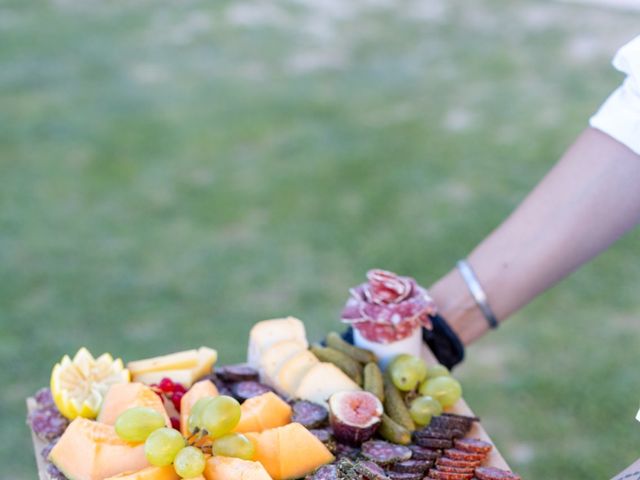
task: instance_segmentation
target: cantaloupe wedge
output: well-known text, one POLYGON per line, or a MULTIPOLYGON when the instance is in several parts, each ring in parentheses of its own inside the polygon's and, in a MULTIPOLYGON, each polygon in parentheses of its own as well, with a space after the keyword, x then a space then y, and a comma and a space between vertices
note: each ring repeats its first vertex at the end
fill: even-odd
POLYGON ((125 442, 118 437, 113 426, 78 417, 68 427, 50 453, 49 460, 71 480, 102 480, 126 472, 135 472, 150 466, 144 454, 144 444, 133 444, 125 442))
POLYGON ((282 479, 281 475, 279 455, 280 449, 278 432, 276 428, 257 433, 248 432, 244 434, 252 441, 255 449, 254 460, 260 462, 273 479, 278 480, 282 479))
POLYGON ((241 419, 234 431, 239 433, 252 432, 261 432, 265 430, 285 425, 291 422, 292 407, 278 396, 272 392, 267 393, 245 400, 241 406, 241 419))
POLYGON ((188 430, 188 419, 191 411, 196 402, 200 399, 209 396, 218 396, 218 390, 212 382, 208 380, 204 380, 194 384, 181 399, 180 426, 181 431, 184 436, 188 436, 190 433, 188 430))
POLYGON ((253 443, 256 451, 254 459, 261 463, 274 480, 288 480, 303 477, 322 465, 333 461, 334 457, 324 444, 299 423, 289 423, 291 424, 257 433, 249 433, 245 434, 253 443))
POLYGON ((135 472, 125 472, 121 474, 107 478, 106 480, 180 480, 179 476, 175 471, 173 465, 169 465, 164 467, 159 467, 151 466, 135 472))
POLYGON ((171 426, 171 422, 161 399, 152 389, 147 386, 140 383, 129 383, 127 384, 115 384, 110 387, 106 395, 97 419, 99 422, 111 425, 114 425, 119 415, 129 408, 138 407, 146 407, 157 411, 164 416, 167 426, 171 426))
POLYGON ((261 463, 254 461, 249 461, 236 458, 218 456, 214 456, 207 460, 204 476, 206 480, 271 480, 271 478, 261 463))

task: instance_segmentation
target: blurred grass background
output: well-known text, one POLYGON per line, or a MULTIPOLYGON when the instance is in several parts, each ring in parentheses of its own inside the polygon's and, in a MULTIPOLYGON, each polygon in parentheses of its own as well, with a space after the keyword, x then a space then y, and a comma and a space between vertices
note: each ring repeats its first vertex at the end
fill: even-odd
MULTIPOLYGON (((349 287, 361 281, 367 268, 381 267, 414 276, 426 286, 439 277, 504 218, 585 126, 589 116, 622 79, 609 65, 615 49, 638 33, 639 13, 545 1, 439 0, 216 0, 101 2, 90 0, 0 0, 0 362, 2 429, 0 453, 4 479, 27 480, 36 476, 24 411, 24 398, 46 383, 54 361, 83 345, 132 359, 208 344, 219 349, 223 363, 242 360, 252 322, 289 313, 306 320, 312 338, 334 328, 349 287)), ((469 348, 467 363, 458 370, 468 399, 513 467, 527 478, 609 478, 640 455, 640 429, 633 419, 640 397, 638 378, 640 242, 636 233, 531 305, 501 329, 469 348)))

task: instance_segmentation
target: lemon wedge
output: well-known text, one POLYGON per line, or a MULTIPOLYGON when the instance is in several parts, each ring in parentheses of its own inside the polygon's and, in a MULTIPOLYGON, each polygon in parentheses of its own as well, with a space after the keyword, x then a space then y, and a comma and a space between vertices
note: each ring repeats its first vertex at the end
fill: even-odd
POLYGON ((72 360, 67 354, 53 368, 50 385, 53 398, 59 410, 66 418, 73 419, 77 417, 95 418, 99 412, 103 399, 111 385, 118 383, 128 383, 130 379, 129 371, 125 369, 121 359, 115 359, 108 353, 103 354, 96 359, 84 346, 78 350, 72 360))

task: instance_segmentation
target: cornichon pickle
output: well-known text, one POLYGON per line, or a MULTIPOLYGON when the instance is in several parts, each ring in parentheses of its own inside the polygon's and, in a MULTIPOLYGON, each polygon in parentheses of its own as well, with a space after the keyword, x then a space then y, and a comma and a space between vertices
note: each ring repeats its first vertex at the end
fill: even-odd
POLYGON ((375 395, 384 403, 384 382, 381 370, 375 362, 370 362, 365 365, 363 372, 363 389, 375 395))
POLYGON ((362 385, 363 380, 362 375, 362 365, 349 356, 339 351, 329 347, 324 347, 317 345, 313 345, 310 349, 315 356, 322 361, 332 363, 339 368, 359 385, 362 385))
POLYGON ((378 434, 387 440, 394 443, 406 445, 411 442, 411 432, 388 416, 387 414, 383 414, 380 426, 378 430, 378 434))
POLYGON ((392 419, 411 432, 415 430, 415 424, 411 417, 408 409, 400 392, 393 384, 388 374, 384 375, 384 411, 392 419))
POLYGON ((326 342, 327 346, 343 353, 351 357, 358 362, 365 364, 371 362, 376 362, 377 360, 374 353, 368 350, 357 347, 347 342, 336 332, 330 332, 326 338, 326 342))

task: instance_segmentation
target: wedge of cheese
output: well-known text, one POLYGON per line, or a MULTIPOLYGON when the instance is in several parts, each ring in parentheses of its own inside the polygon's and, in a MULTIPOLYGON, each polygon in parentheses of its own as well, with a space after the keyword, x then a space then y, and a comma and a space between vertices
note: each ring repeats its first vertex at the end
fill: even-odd
POLYGON ((269 347, 261 356, 259 371, 263 382, 275 387, 275 376, 285 362, 294 355, 306 349, 305 343, 297 339, 293 340, 283 340, 276 343, 269 347))
POLYGON ((217 360, 217 351, 207 347, 200 347, 200 348, 153 358, 131 362, 127 365, 133 369, 130 372, 132 377, 132 381, 147 384, 147 385, 159 383, 162 378, 169 378, 175 382, 179 383, 186 387, 190 386, 197 380, 211 372, 212 367, 217 360))
POLYGON ((302 379, 311 369, 320 363, 316 356, 306 349, 295 354, 290 358, 284 362, 276 374, 275 377, 274 387, 279 391, 291 397, 295 396, 296 390, 302 379))
POLYGON ((259 370, 261 357, 268 348, 278 342, 285 340, 297 340, 303 343, 306 349, 308 346, 304 324, 298 319, 290 316, 286 318, 267 320, 256 323, 253 327, 250 332, 248 354, 248 364, 259 370))
POLYGON ((362 390, 359 386, 341 370, 333 364, 323 362, 317 364, 307 371, 296 388, 294 397, 315 402, 328 406, 327 401, 332 394, 341 391, 351 391, 362 390))

